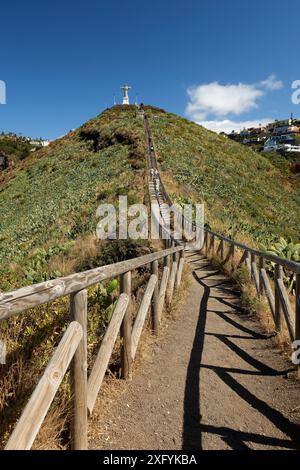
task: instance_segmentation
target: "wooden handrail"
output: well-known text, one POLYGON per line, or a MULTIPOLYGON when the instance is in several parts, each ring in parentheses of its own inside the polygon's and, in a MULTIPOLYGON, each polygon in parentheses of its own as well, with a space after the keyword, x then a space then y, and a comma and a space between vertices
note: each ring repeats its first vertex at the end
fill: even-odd
POLYGON ((131 271, 172 254, 183 250, 184 246, 178 246, 162 251, 113 264, 93 269, 80 273, 72 274, 68 276, 18 289, 14 291, 0 293, 0 321, 27 310, 38 306, 44 303, 48 303, 58 298, 87 288, 104 280, 119 276, 129 271, 131 271))
MULTIPOLYGON (((264 258, 264 259, 275 263, 280 265, 284 267, 288 270, 298 274, 300 274, 300 263, 283 258, 279 257, 268 252, 262 251, 248 246, 216 232, 206 227, 197 227, 205 230, 203 231, 213 237, 217 238, 221 241, 226 242, 230 245, 233 245, 241 250, 245 250, 249 253, 255 256, 264 258)), ((195 229, 196 224, 188 219, 188 222, 192 223, 192 224, 195 229)), ((172 201, 169 202, 172 204, 172 201)))
MULTIPOLYGON (((283 258, 279 257, 268 252, 261 251, 229 238, 212 230, 207 227, 198 227, 204 229, 205 233, 210 234, 213 238, 217 238, 221 241, 229 243, 232 246, 236 247, 253 255, 278 264, 295 273, 300 275, 300 263, 283 258)), ((160 190, 164 198, 169 205, 173 207, 173 202, 170 197, 166 190, 163 182, 159 173, 158 172, 158 177, 160 181, 160 190)), ((183 218, 195 228, 196 224, 187 217, 183 218)), ((146 119, 145 125, 147 129, 148 134, 151 135, 151 133, 148 122, 146 119)), ((154 164, 155 168, 158 168, 155 153, 152 158, 155 160, 154 164)))
POLYGON ((159 252, 78 273, 15 290, 10 292, 0 293, 0 321, 27 310, 52 301, 66 295, 70 296, 70 323, 64 335, 22 414, 7 444, 5 449, 30 449, 69 365, 71 364, 71 380, 73 400, 73 410, 71 440, 73 449, 87 449, 87 411, 92 412, 108 366, 119 331, 121 338, 121 369, 123 378, 130 378, 132 373, 132 365, 148 312, 151 304, 153 333, 157 335, 163 309, 165 296, 168 283, 169 300, 170 304, 175 289, 179 288, 184 262, 183 245, 175 246, 177 242, 173 239, 167 227, 160 224, 168 239, 166 245, 172 244, 172 247, 159 252), (88 316, 87 299, 87 288, 100 282, 120 275, 120 295, 100 347, 89 377, 87 379, 87 320, 88 316), (133 326, 131 316, 131 271, 146 265, 151 265, 151 275, 133 326), (163 273, 159 286, 158 260, 163 260, 163 273), (172 271, 169 277, 169 268, 173 257, 172 271), (181 254, 178 268, 178 254, 181 254))
MULTIPOLYGON (((124 273, 121 289, 127 290, 128 294, 124 292, 120 294, 111 319, 102 342, 92 370, 87 381, 87 337, 86 333, 87 323, 87 290, 81 290, 70 294, 70 314, 71 322, 22 414, 7 444, 5 449, 30 449, 39 430, 68 367, 72 360, 72 368, 71 381, 74 395, 73 420, 72 432, 71 436, 73 449, 87 449, 87 411, 92 412, 107 369, 117 336, 123 322, 130 303, 130 271, 124 273)), ((134 360, 141 335, 154 293, 157 288, 157 299, 153 313, 157 319, 159 325, 163 307, 162 299, 159 293, 165 292, 169 269, 166 265, 163 270, 162 282, 159 289, 158 281, 157 261, 153 260, 152 271, 157 273, 151 275, 138 312, 133 328, 128 324, 130 332, 128 337, 130 356, 134 360)), ((182 248, 174 248, 161 252, 156 258, 176 257, 177 253, 182 252, 182 248)), ((181 274, 175 286, 175 278, 177 270, 177 262, 173 261, 172 294, 175 288, 178 288, 181 280, 181 274)), ((183 267, 184 256, 181 256, 180 261, 183 267)), ((141 257, 148 262, 149 256, 141 257)), ((136 262, 132 262, 130 266, 136 266, 136 262)))
POLYGON ((282 279, 277 279, 276 282, 277 285, 281 303, 282 310, 285 318, 289 333, 291 340, 294 341, 295 337, 295 328, 292 319, 292 311, 289 299, 283 282, 282 279))
MULTIPOLYGON (((152 330, 157 335, 166 295, 170 306, 174 292, 180 286, 184 262, 184 245, 179 245, 162 251, 49 281, 0 294, 0 321, 63 296, 70 295, 70 316, 71 322, 23 412, 7 444, 5 449, 30 449, 63 378, 71 362, 71 378, 73 397, 73 404, 72 448, 77 449, 87 449, 87 411, 92 412, 119 332, 121 337, 121 369, 123 378, 130 378, 132 373, 132 365, 150 306, 152 314, 152 330), (103 339, 89 378, 87 376, 87 288, 107 279, 119 276, 121 277, 120 288, 120 295, 103 339), (131 314, 131 271, 146 265, 151 265, 151 275, 133 326, 131 314), (158 260, 164 260, 164 266, 161 281, 159 279, 158 260)), ((215 237, 221 241, 218 250, 224 263, 229 261, 234 270, 234 247, 241 248, 244 252, 239 265, 245 264, 252 273, 258 294, 266 293, 276 324, 280 330, 280 316, 283 311, 292 340, 300 337, 300 264, 273 255, 256 250, 214 232, 205 228, 205 242, 206 254, 215 255, 215 237), (297 273, 295 322, 293 323, 291 305, 281 275, 282 267, 297 273), (275 280, 275 298, 265 269, 264 260, 276 262, 278 275, 275 280), (229 251, 224 260, 224 242, 229 243, 229 251), (256 264, 255 257, 260 259, 259 270, 256 264)), ((159 176, 163 195, 168 204, 172 203, 159 176)), ((171 244, 178 243, 172 237, 171 244)), ((161 231, 168 231, 163 225, 161 231)), ((193 227, 191 221, 186 222, 193 227)))
POLYGON ((168 266, 164 266, 163 273, 159 292, 158 303, 158 318, 160 322, 161 318, 165 301, 167 286, 169 276, 169 272, 170 270, 168 266))
POLYGON ((135 357, 137 348, 147 314, 150 307, 151 302, 155 287, 156 287, 158 279, 156 275, 152 274, 149 281, 139 309, 136 318, 132 331, 132 359, 136 358, 135 357))
POLYGON ((264 292, 265 290, 266 295, 273 318, 275 321, 275 302, 274 297, 270 283, 268 276, 265 269, 261 269, 261 274, 263 282, 264 292))
POLYGON ((71 322, 63 337, 53 355, 43 375, 34 391, 21 416, 5 448, 7 450, 26 450, 30 449, 41 426, 48 410, 61 383, 68 367, 81 340, 83 333, 81 325, 77 322, 71 322))
MULTIPOLYGON (((192 227, 194 231, 198 228, 204 231, 204 243, 202 249, 207 257, 219 256, 223 265, 228 263, 231 273, 245 264, 250 274, 256 289, 258 296, 266 295, 274 321, 276 331, 281 332, 281 317, 284 316, 291 340, 300 340, 300 263, 279 257, 269 252, 265 252, 255 249, 216 232, 207 227, 199 227, 191 220, 183 215, 183 223, 184 227, 192 227), (292 310, 288 295, 283 280, 284 273, 283 268, 295 274, 296 282, 296 297, 294 317, 294 322, 292 318, 292 310), (275 288, 275 292, 273 293, 266 269, 266 260, 275 264, 274 282, 275 288), (243 252, 240 262, 236 265, 235 260, 235 249, 237 248, 243 252), (225 258, 225 242, 230 246, 228 252, 225 258), (220 242, 216 251, 215 247, 215 241, 217 238, 220 242), (260 260, 258 267, 256 259, 260 260)), ((177 269, 177 264, 174 260, 169 277, 168 300, 172 299, 172 291, 175 281, 177 269)), ((160 175, 158 172, 158 176, 160 183, 160 191, 165 201, 174 208, 176 218, 176 208, 166 190, 160 175)), ((151 152, 148 159, 154 169, 158 168, 155 152, 151 152)), ((149 126, 148 119, 145 119, 145 125, 148 135, 153 143, 151 132, 149 126)), ((300 379, 300 367, 298 367, 298 374, 300 379)), ((182 269, 179 267, 178 272, 182 269)))
POLYGON ((250 253, 254 255, 279 264, 288 270, 300 274, 300 263, 288 260, 271 254, 267 252, 260 251, 243 244, 235 241, 229 238, 219 234, 207 228, 203 228, 206 232, 216 237, 220 240, 222 240, 241 249, 242 250, 246 250, 250 253))
POLYGON ((126 311, 129 304, 129 296, 123 292, 120 296, 109 324, 106 331, 93 367, 88 380, 88 387, 87 406, 90 414, 92 413, 97 397, 105 375, 117 336, 126 311))

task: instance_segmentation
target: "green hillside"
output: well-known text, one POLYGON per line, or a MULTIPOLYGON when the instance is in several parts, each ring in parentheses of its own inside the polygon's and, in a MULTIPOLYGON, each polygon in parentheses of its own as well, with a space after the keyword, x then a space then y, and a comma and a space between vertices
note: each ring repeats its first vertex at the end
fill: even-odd
MULTIPOLYGON (((74 272, 136 256, 155 247, 139 241, 109 241, 105 243, 96 240, 96 210, 99 204, 105 202, 118 203, 118 195, 128 195, 130 203, 145 202, 147 196, 146 175, 146 148, 143 122, 135 107, 116 106, 103 113, 61 139, 15 163, 14 167, 0 173, 0 290, 8 290, 74 272)), ((299 181, 290 171, 286 161, 261 156, 242 146, 206 130, 186 120, 153 107, 146 107, 154 136, 164 180, 171 197, 179 202, 205 201, 207 207, 206 218, 213 228, 254 244, 281 236, 299 239, 300 198, 299 181)), ((2 322, 0 328, 1 338, 6 340, 9 356, 0 380, 0 448, 4 445, 39 378, 69 320, 69 299, 65 297, 2 322)), ((92 365, 118 293, 118 279, 88 289, 88 363, 92 365)), ((65 444, 66 425, 71 392, 65 382, 61 387, 52 409, 47 416, 44 428, 35 445, 40 449, 46 441, 48 447, 59 448, 65 444)), ((134 273, 132 281, 134 302, 138 302, 149 273, 142 270, 134 273)))
POLYGON ((246 147, 209 131, 194 123, 159 109, 148 108, 147 112, 154 138, 160 166, 168 189, 174 200, 206 202, 206 221, 213 228, 240 240, 256 245, 260 242, 266 243, 279 237, 291 237, 293 241, 299 241, 300 225, 300 176, 292 173, 287 160, 280 156, 270 157, 258 154, 246 147))
POLYGON ((144 194, 145 149, 143 124, 134 107, 116 107, 103 113, 44 149, 37 151, 18 164, 13 169, 0 173, 0 288, 4 289, 26 283, 41 281, 83 267, 72 263, 68 266, 61 266, 50 259, 61 256, 76 258, 84 256, 83 250, 87 250, 87 258, 94 249, 93 243, 90 239, 84 240, 87 236, 94 234, 97 222, 96 210, 100 202, 117 202, 117 194, 128 195, 130 203, 143 202, 144 194))
MULTIPOLYGON (((145 198, 145 175, 146 149, 143 123, 135 106, 115 106, 47 147, 35 152, 9 170, 0 173, 0 288, 5 289, 51 278, 91 266, 93 257, 99 264, 99 244, 95 248, 96 209, 100 202, 117 202, 118 195, 129 195, 129 203, 143 202, 145 198)), ((260 155, 241 145, 207 130, 187 120, 154 107, 146 107, 157 150, 159 161, 167 187, 174 200, 182 201, 206 202, 206 220, 212 228, 243 241, 256 245, 260 242, 267 243, 281 236, 295 241, 299 240, 300 202, 299 177, 291 172, 287 161, 280 157, 260 155)))

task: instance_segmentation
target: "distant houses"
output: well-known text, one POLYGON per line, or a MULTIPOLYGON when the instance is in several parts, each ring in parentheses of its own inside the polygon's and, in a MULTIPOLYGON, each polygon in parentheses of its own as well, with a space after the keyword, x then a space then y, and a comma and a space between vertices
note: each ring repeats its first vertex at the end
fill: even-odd
POLYGON ((31 145, 37 147, 45 147, 49 146, 51 142, 50 140, 38 139, 33 139, 30 137, 22 136, 21 134, 19 135, 16 134, 11 132, 7 133, 1 132, 0 135, 0 140, 3 139, 8 139, 11 141, 16 141, 27 142, 31 145))
POLYGON ((32 146, 39 147, 46 147, 50 145, 50 141, 48 140, 31 140, 29 141, 32 146))
POLYGON ((282 152, 300 153, 300 120, 295 119, 291 118, 286 120, 277 120, 265 126, 261 126, 244 129, 239 132, 232 131, 230 134, 225 134, 229 138, 245 145, 251 146, 255 151, 270 151, 272 150, 282 152))
POLYGON ((281 121, 275 121, 265 126, 261 126, 256 128, 252 128, 244 129, 239 132, 232 131, 232 133, 226 135, 232 139, 235 140, 241 140, 246 137, 264 137, 268 138, 273 135, 290 134, 300 134, 300 121, 292 118, 281 121))

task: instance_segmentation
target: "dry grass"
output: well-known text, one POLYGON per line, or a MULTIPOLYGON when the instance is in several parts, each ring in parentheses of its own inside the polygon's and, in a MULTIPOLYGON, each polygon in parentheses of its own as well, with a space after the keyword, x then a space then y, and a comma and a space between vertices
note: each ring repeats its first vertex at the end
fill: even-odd
POLYGON ((100 248, 100 243, 97 239, 96 234, 92 233, 87 235, 78 237, 75 241, 68 254, 54 256, 50 261, 48 267, 49 271, 53 272, 57 271, 64 275, 68 275, 76 272, 78 268, 83 265, 89 260, 92 260, 96 258, 100 248))
POLYGON ((64 438, 68 434, 71 417, 71 405, 72 401, 70 395, 70 389, 66 380, 64 384, 60 389, 58 394, 55 400, 47 414, 40 430, 36 438, 32 450, 66 450, 69 445, 68 439, 64 438))

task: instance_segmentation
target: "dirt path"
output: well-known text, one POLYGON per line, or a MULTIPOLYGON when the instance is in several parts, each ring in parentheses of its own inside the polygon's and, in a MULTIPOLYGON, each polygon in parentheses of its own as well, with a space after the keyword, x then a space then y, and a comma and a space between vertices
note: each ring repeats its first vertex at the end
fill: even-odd
POLYGON ((276 350, 273 338, 265 336, 257 320, 240 309, 238 293, 234 291, 228 279, 213 270, 200 255, 187 254, 193 270, 193 280, 189 291, 176 319, 168 322, 168 328, 164 338, 158 340, 151 349, 151 353, 124 392, 111 406, 108 419, 99 423, 101 427, 101 438, 93 439, 89 448, 108 449, 294 449, 300 447, 300 406, 299 384, 290 376, 291 364, 276 350))

